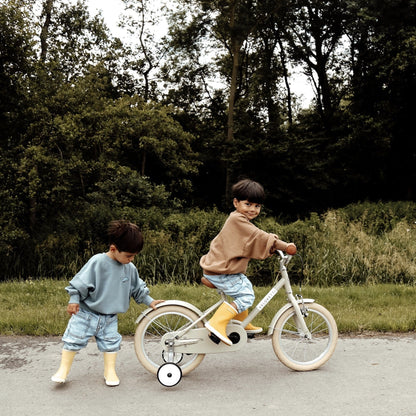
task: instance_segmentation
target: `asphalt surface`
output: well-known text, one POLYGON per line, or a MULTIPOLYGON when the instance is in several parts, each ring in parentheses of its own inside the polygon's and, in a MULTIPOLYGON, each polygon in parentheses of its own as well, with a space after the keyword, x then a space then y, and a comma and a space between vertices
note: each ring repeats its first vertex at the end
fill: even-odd
POLYGON ((59 338, 19 337, 0 337, 0 416, 73 415, 85 416, 130 415, 249 415, 370 416, 375 415, 416 416, 416 332, 399 336, 376 337, 372 336, 340 338, 334 355, 325 365, 316 371, 299 373, 288 369, 280 363, 274 354, 270 338, 252 339, 241 351, 225 354, 207 355, 199 367, 182 379, 177 386, 169 388, 162 386, 155 376, 146 372, 135 357, 133 338, 124 338, 117 362, 117 372, 121 382, 118 387, 106 387, 103 377, 103 358, 93 341, 76 356, 67 382, 61 386, 49 381, 59 366, 62 344, 59 338))

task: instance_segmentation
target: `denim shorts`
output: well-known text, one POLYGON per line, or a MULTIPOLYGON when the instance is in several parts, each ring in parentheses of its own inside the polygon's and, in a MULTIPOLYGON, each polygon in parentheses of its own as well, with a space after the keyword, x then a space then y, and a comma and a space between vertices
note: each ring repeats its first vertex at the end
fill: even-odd
POLYGON ((65 332, 62 339, 64 343, 64 349, 72 351, 78 351, 86 346, 90 338, 94 336, 96 340, 98 349, 102 352, 115 352, 119 351, 122 337, 118 332, 118 318, 116 314, 108 315, 97 314, 80 309, 78 313, 72 316, 69 321, 65 332))
POLYGON ((253 287, 249 279, 244 274, 240 273, 239 274, 219 275, 208 275, 204 274, 204 277, 214 284, 216 288, 222 291, 233 299, 239 313, 244 311, 254 304, 255 297, 253 287))

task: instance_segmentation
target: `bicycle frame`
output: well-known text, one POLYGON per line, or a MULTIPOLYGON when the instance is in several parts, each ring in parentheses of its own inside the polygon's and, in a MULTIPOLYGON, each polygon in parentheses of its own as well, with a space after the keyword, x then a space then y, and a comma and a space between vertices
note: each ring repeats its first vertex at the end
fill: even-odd
POLYGON ((143 312, 136 321, 138 325, 135 336, 135 348, 137 357, 143 366, 150 372, 157 375, 159 381, 163 386, 171 387, 177 384, 182 376, 192 371, 199 365, 206 354, 232 352, 242 349, 247 343, 248 336, 245 328, 249 322, 257 316, 282 288, 286 291, 287 301, 274 316, 269 326, 268 333, 271 337, 273 349, 278 359, 287 367, 296 371, 310 371, 318 368, 327 362, 334 352, 338 336, 337 326, 334 318, 328 310, 311 299, 305 299, 300 295, 293 295, 287 268, 292 256, 277 250, 280 257, 280 269, 274 285, 242 322, 238 320, 231 320, 226 327, 226 335, 232 341, 231 345, 215 340, 205 326, 212 313, 229 297, 217 289, 221 299, 203 312, 188 302, 173 300, 166 301, 157 305, 156 310, 150 308, 143 312))
POLYGON ((281 277, 273 287, 249 314, 247 318, 242 323, 243 328, 254 319, 278 292, 284 286, 289 303, 279 310, 269 326, 268 336, 273 333, 274 325, 278 318, 285 310, 291 306, 293 306, 301 329, 306 338, 311 339, 311 334, 304 321, 303 317, 304 311, 304 307, 300 308, 299 304, 312 303, 314 299, 303 299, 297 300, 293 294, 286 266, 290 261, 292 256, 284 254, 281 250, 276 251, 280 256, 280 271, 281 277))
MULTIPOLYGON (((289 308, 293 306, 297 317, 297 321, 303 337, 311 340, 311 334, 305 323, 303 316, 305 312, 304 304, 313 303, 314 299, 296 299, 293 294, 286 266, 289 262, 292 256, 286 255, 280 250, 276 252, 280 255, 280 273, 281 277, 271 289, 249 314, 247 318, 242 322, 231 321, 232 329, 238 333, 242 342, 229 346, 222 343, 215 345, 208 337, 208 331, 204 328, 195 329, 195 325, 202 321, 206 321, 207 316, 220 306, 227 298, 223 292, 219 291, 221 299, 203 312, 190 303, 182 301, 168 301, 157 305, 157 308, 169 305, 174 305, 183 306, 195 312, 199 317, 196 321, 175 333, 172 341, 176 349, 189 348, 185 352, 199 352, 196 345, 192 349, 191 345, 203 342, 208 344, 208 347, 204 349, 203 353, 233 351, 239 348, 247 340, 247 336, 244 330, 245 326, 255 318, 274 297, 280 289, 284 287, 287 295, 288 301, 275 315, 269 326, 268 335, 272 335, 275 324, 281 314, 289 308), (188 333, 191 338, 184 338, 188 333)), ((137 325, 153 309, 148 309, 142 313, 136 321, 137 325)))

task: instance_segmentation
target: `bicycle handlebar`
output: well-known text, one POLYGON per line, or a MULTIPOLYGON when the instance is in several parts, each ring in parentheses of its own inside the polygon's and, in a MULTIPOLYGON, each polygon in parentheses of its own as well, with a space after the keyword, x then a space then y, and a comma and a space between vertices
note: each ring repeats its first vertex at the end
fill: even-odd
POLYGON ((281 258, 284 258, 285 254, 284 253, 282 250, 275 250, 274 254, 275 252, 275 254, 279 254, 281 258))
POLYGON ((285 259, 289 259, 293 256, 291 255, 286 253, 281 250, 277 250, 276 249, 275 254, 279 254, 279 255, 283 261, 284 258, 285 259))

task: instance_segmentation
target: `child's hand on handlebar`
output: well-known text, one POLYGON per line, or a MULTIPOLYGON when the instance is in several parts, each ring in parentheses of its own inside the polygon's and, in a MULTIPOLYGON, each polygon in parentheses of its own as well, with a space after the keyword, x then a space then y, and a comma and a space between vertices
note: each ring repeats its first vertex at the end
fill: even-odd
POLYGON ((296 254, 297 250, 297 249, 294 243, 288 243, 284 241, 280 240, 277 240, 274 244, 274 246, 271 251, 272 253, 276 251, 276 250, 280 250, 287 253, 288 255, 292 255, 296 254))

